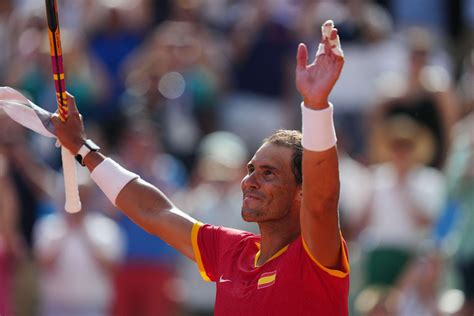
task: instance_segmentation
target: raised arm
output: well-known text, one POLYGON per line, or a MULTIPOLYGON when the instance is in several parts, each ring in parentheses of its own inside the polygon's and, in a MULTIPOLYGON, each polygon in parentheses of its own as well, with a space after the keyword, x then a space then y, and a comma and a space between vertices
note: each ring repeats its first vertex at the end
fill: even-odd
MULTIPOLYGON (((189 258, 195 260, 191 241, 191 233, 195 220, 181 211, 158 189, 151 184, 129 173, 120 167, 114 164, 102 154, 97 152, 91 152, 85 156, 83 162, 92 174, 94 179, 115 205, 134 222, 148 232, 160 238, 189 258), (116 182, 125 182, 116 195, 107 192, 107 186, 116 182)), ((62 123, 58 116, 52 117, 56 134, 61 144, 76 155, 87 138, 83 127, 82 118, 77 109, 73 97, 68 95, 68 104, 71 111, 66 122, 62 123)))
MULTIPOLYGON (((319 263, 329 268, 339 268, 340 263, 341 245, 338 211, 339 189, 339 176, 337 152, 335 142, 331 144, 331 130, 322 126, 305 126, 309 121, 304 123, 303 130, 303 144, 305 148, 303 155, 303 196, 301 210, 301 229, 303 238, 307 245, 311 254, 319 263), (307 144, 312 142, 307 140, 316 139, 319 143, 322 137, 329 144, 329 148, 313 149, 309 150, 307 144)), ((320 116, 325 111, 331 111, 328 97, 341 72, 344 61, 336 29, 333 29, 333 21, 327 21, 323 26, 323 38, 320 47, 313 62, 308 65, 308 51, 304 44, 299 45, 297 54, 296 81, 297 88, 304 99, 304 107, 313 111, 308 112, 320 116)))

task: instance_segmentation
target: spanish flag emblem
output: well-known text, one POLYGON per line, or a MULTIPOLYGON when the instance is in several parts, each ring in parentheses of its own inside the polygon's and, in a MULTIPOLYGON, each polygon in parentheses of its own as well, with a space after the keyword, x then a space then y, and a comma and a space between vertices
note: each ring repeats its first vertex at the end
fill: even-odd
POLYGON ((260 289, 265 288, 271 286, 275 283, 277 271, 273 271, 271 272, 267 272, 262 274, 258 280, 258 284, 257 288, 260 289))

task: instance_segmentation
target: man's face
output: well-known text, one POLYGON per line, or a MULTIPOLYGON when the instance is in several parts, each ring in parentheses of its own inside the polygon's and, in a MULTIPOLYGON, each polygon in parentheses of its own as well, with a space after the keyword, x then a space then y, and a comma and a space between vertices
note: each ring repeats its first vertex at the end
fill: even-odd
POLYGON ((296 198, 300 188, 296 181, 291 169, 291 160, 293 149, 268 143, 264 143, 257 151, 247 166, 247 174, 243 179, 241 183, 242 193, 243 191, 242 218, 248 222, 263 222, 279 220, 283 218, 289 214, 295 206, 296 198))

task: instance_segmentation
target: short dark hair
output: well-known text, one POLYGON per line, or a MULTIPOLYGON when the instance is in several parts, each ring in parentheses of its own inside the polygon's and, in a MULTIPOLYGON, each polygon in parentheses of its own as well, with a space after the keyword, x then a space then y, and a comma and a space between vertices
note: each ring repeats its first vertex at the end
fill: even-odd
POLYGON ((293 152, 291 162, 291 167, 297 184, 302 184, 302 158, 303 154, 302 137, 302 132, 295 130, 289 130, 279 129, 270 136, 264 139, 264 144, 267 143, 273 144, 293 149, 293 152))

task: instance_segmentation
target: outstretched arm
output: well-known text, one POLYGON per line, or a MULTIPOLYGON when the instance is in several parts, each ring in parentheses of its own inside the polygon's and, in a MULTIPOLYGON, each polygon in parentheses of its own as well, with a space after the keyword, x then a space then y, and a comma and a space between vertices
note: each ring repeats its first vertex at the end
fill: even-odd
MULTIPOLYGON (((174 206, 172 202, 157 188, 143 180, 139 178, 126 183, 112 202, 130 218, 134 222, 148 232, 157 236, 189 258, 194 260, 194 255, 191 240, 191 234, 193 226, 196 220, 187 215, 174 206)), ((56 134, 61 144, 74 154, 78 153, 87 138, 83 127, 82 118, 78 111, 73 97, 68 96, 68 104, 70 109, 69 116, 66 122, 62 123, 57 115, 52 118, 55 128, 56 134)), ((103 154, 96 152, 91 152, 85 156, 83 162, 92 173, 101 164, 103 164, 106 158, 103 154)), ((114 173, 107 174, 101 173, 102 180, 114 182, 114 173)))
MULTIPOLYGON (((341 241, 338 214, 339 186, 339 176, 337 150, 334 144, 329 148, 325 148, 317 151, 306 148, 305 139, 322 136, 307 133, 312 129, 304 127, 303 134, 303 143, 305 147, 303 155, 303 196, 301 210, 301 229, 303 238, 306 243, 311 254, 319 263, 329 268, 340 268, 341 241)), ((327 111, 329 106, 328 97, 340 74, 344 61, 336 29, 333 29, 333 21, 326 21, 323 26, 323 38, 321 42, 324 46, 320 48, 313 62, 308 65, 308 51, 304 44, 299 45, 297 54, 296 81, 297 88, 304 99, 304 106, 309 109, 319 111, 327 111)))

